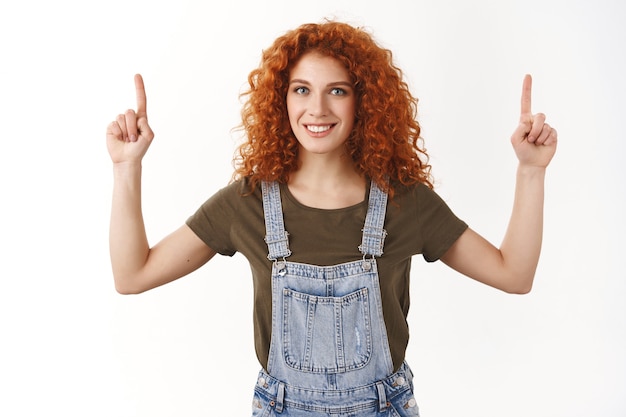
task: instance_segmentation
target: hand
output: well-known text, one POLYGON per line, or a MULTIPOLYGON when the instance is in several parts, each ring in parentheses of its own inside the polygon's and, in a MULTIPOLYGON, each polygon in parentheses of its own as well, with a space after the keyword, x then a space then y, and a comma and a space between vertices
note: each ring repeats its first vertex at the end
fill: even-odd
POLYGON ((522 92, 520 121, 518 126, 511 138, 511 142, 513 146, 520 164, 530 166, 543 168, 547 167, 555 153, 557 142, 557 131, 545 122, 546 116, 542 113, 532 114, 531 109, 531 101, 532 79, 530 75, 526 75, 524 79, 522 92))
POLYGON ((137 74, 134 79, 135 83, 137 102, 137 107, 136 111, 131 109, 117 116, 116 120, 108 125, 106 133, 107 147, 113 163, 140 162, 149 147, 154 135, 148 123, 147 114, 147 103, 144 85, 141 75, 137 74))

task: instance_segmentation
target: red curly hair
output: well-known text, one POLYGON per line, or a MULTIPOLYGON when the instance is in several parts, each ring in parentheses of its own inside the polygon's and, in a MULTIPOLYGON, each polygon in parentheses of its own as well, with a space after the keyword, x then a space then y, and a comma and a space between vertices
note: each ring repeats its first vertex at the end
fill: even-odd
POLYGON ((286 99, 291 69, 305 53, 314 52, 334 58, 344 65, 351 77, 356 92, 356 111, 354 128, 345 145, 357 171, 370 178, 393 195, 393 184, 411 185, 419 182, 433 188, 428 156, 420 138, 420 127, 417 121, 417 99, 412 96, 399 68, 393 64, 391 51, 378 46, 371 36, 363 30, 343 23, 329 21, 319 24, 305 24, 276 39, 271 47, 263 52, 260 66, 248 75, 249 90, 241 94, 247 99, 242 110, 242 127, 248 139, 238 149, 238 155, 235 159, 234 179, 249 178, 251 188, 263 181, 288 182, 290 174, 298 169, 298 142, 291 129, 286 106, 286 99))

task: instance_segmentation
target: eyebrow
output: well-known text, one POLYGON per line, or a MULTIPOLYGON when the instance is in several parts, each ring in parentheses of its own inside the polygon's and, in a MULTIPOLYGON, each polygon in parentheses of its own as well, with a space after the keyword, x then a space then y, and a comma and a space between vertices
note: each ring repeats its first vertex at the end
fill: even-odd
MULTIPOLYGON (((327 83, 327 87, 346 86, 352 88, 354 88, 353 84, 347 81, 335 81, 337 82, 332 82, 328 84, 327 83)), ((293 79, 289 81, 289 84, 297 84, 312 85, 309 81, 301 79, 293 79)))

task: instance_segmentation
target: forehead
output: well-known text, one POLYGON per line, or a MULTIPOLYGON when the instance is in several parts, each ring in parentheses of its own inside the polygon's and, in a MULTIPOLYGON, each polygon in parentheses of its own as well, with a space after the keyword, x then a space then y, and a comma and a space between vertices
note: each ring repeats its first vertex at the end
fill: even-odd
POLYGON ((311 52, 303 55, 291 69, 289 78, 292 79, 296 78, 311 81, 319 79, 332 79, 332 81, 350 81, 350 76, 348 71, 340 61, 335 58, 315 52, 311 52))

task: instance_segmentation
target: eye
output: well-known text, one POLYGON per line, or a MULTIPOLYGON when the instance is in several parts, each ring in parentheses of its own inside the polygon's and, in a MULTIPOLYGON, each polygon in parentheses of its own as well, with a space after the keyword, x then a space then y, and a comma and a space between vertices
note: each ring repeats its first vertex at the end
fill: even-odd
POLYGON ((293 91, 297 94, 303 95, 308 93, 309 91, 309 89, 307 87, 303 86, 298 86, 293 89, 293 91))
POLYGON ((345 95, 348 93, 344 89, 336 87, 331 89, 330 92, 331 95, 336 95, 338 96, 345 95))

